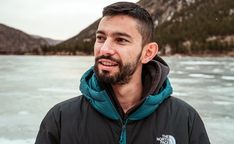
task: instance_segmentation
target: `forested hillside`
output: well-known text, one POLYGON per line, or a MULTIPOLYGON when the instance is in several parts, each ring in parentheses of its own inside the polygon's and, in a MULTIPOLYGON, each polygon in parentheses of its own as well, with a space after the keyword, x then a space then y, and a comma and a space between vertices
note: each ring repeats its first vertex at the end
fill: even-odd
MULTIPOLYGON (((155 24, 155 41, 160 45, 160 54, 176 54, 176 53, 188 55, 199 55, 208 54, 212 55, 223 54, 233 54, 234 48, 234 0, 142 0, 138 2, 142 7, 147 9, 151 14, 155 24)), ((44 53, 57 54, 59 53, 64 54, 78 54, 83 53, 88 54, 92 54, 93 50, 93 45, 95 41, 95 32, 97 28, 99 19, 82 31, 77 35, 57 45, 51 47, 46 46, 42 49, 44 53)))
POLYGON ((234 50, 234 0, 206 0, 204 1, 198 1, 194 4, 190 6, 175 14, 172 19, 156 27, 155 32, 155 40, 161 45, 163 53, 171 53, 194 54, 207 54, 211 53, 216 54, 229 52, 234 50))

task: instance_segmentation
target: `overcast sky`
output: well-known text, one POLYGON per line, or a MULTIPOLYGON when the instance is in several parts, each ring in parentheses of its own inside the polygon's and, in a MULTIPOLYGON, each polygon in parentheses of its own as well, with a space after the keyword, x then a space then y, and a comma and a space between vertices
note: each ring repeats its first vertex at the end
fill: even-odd
MULTIPOLYGON (((55 39, 64 40, 69 38, 79 33, 83 29, 96 20, 101 16, 102 8, 107 5, 120 0, 0 0, 0 22, 7 25, 21 30, 29 34, 37 35, 51 38, 55 39)), ((125 1, 136 2, 139 0, 126 0, 125 1)))

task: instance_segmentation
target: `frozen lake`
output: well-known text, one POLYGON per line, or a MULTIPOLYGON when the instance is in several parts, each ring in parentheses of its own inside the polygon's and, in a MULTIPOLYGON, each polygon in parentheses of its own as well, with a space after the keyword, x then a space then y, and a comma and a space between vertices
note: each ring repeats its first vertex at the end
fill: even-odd
MULTIPOLYGON (((89 67, 93 65, 94 58, 90 56, 75 56, 71 57, 65 56, 0 56, 0 144, 33 144, 42 119, 50 108, 57 103, 75 96, 80 95, 79 88, 79 81, 81 76, 89 67)), ((234 58, 209 58, 187 57, 177 58, 179 57, 164 57, 171 69, 170 75, 169 75, 174 91, 173 95, 185 100, 195 108, 200 114, 205 124, 212 144, 231 144, 234 140, 233 134, 234 130, 234 58)))

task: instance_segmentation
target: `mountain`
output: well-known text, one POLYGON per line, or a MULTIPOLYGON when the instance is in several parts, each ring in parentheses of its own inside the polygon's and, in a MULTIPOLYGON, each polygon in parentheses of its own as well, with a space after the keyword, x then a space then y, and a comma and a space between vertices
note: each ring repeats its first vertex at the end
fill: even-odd
POLYGON ((54 46, 55 45, 55 41, 57 45, 59 43, 56 41, 51 39, 45 38, 47 39, 37 36, 33 36, 25 33, 19 30, 8 26, 3 24, 0 24, 0 54, 42 54, 42 47, 48 47, 52 42, 54 46))
POLYGON ((99 19, 93 23, 85 29, 83 30, 77 35, 67 40, 62 42, 59 44, 54 46, 46 47, 43 50, 43 52, 53 54, 66 54, 70 55, 83 54, 90 54, 94 51, 92 50, 95 40, 95 36, 96 30, 98 26, 100 19, 99 19))
POLYGON ((36 35, 30 35, 33 37, 37 39, 41 39, 39 38, 46 40, 49 45, 52 46, 56 45, 62 42, 62 40, 55 40, 47 37, 43 37, 36 35))
POLYGON ((223 55, 228 54, 234 56, 234 1, 232 0, 194 0, 193 2, 186 6, 178 12, 172 13, 171 17, 168 17, 169 19, 155 28, 155 39, 162 47, 162 53, 177 53, 189 55, 204 55, 218 55, 222 54, 223 55))
MULTIPOLYGON (((232 0, 141 0, 137 3, 148 10, 152 17, 155 25, 155 41, 159 43, 160 49, 160 54, 173 54, 177 53, 190 55, 195 54, 216 54, 232 52, 234 51, 234 1, 232 0)), ((95 41, 95 33, 99 23, 100 19, 99 19, 93 23, 77 35, 61 43, 50 48, 42 49, 47 52, 53 51, 56 52, 61 52, 69 54, 77 54, 77 52, 83 52, 87 54, 93 54, 93 45, 95 41)))
POLYGON ((53 46, 58 44, 62 42, 62 40, 55 40, 50 38, 40 37, 46 40, 50 46, 53 46))

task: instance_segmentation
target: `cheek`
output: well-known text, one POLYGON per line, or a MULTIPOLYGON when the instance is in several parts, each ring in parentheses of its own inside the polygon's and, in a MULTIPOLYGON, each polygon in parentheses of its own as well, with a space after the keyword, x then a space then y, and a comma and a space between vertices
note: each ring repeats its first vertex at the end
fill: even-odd
POLYGON ((137 50, 135 46, 134 50, 126 52, 125 55, 126 53, 126 59, 127 57, 128 61, 137 60, 135 59, 142 55, 142 51, 139 47, 139 50, 137 47, 137 50))
POLYGON ((94 47, 94 56, 97 56, 100 50, 100 48, 95 42, 94 47))

